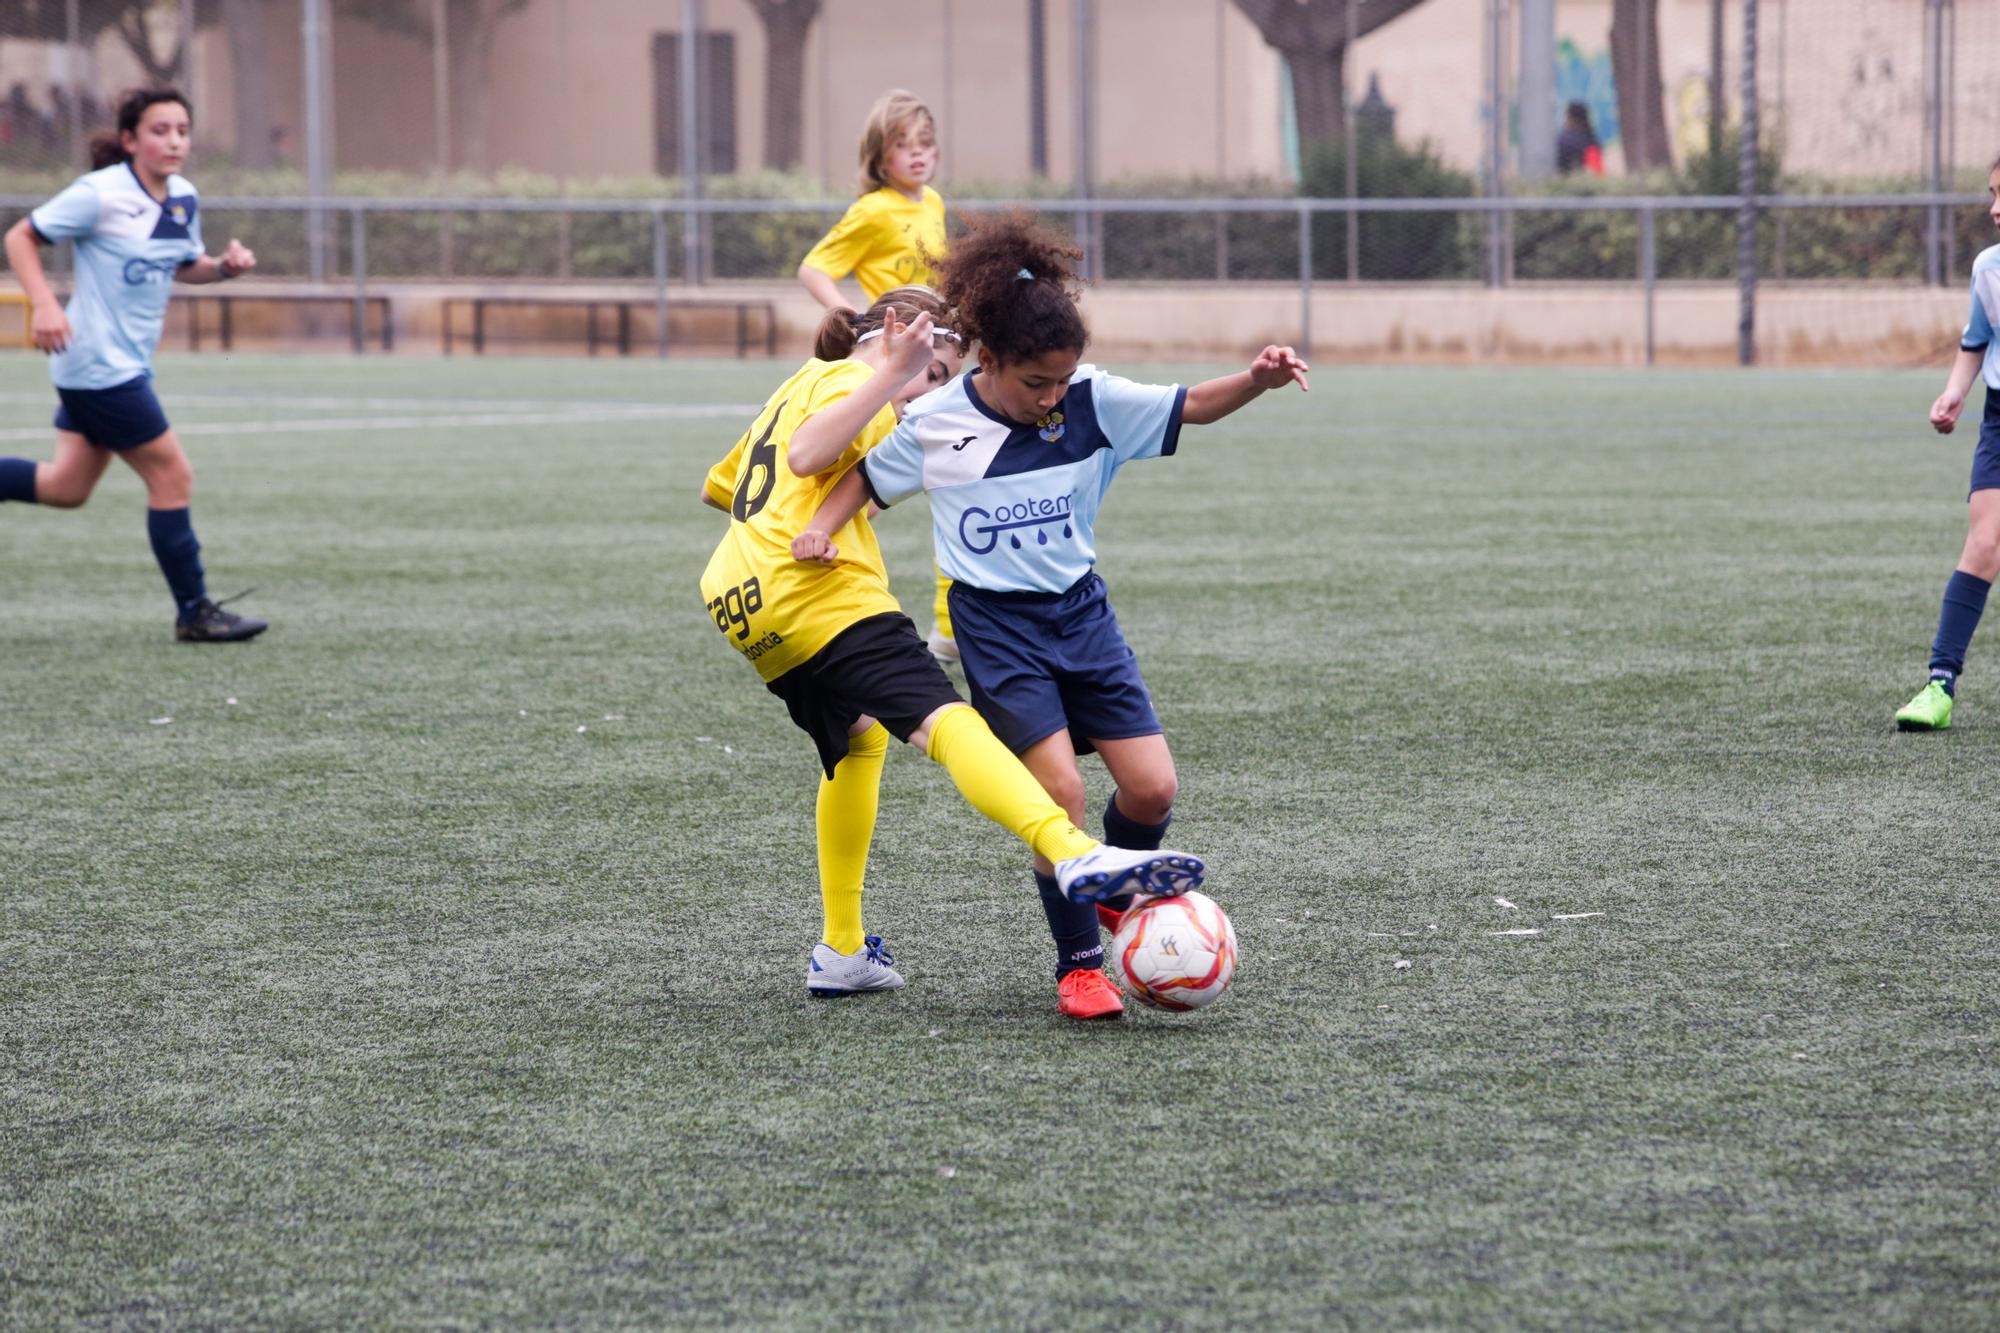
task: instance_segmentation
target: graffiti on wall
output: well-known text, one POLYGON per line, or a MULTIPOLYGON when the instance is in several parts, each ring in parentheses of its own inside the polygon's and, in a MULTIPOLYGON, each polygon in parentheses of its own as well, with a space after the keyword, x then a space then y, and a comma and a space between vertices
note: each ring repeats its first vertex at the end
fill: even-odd
POLYGON ((1558 107, 1565 108, 1572 102, 1582 102, 1588 109, 1591 122, 1600 143, 1608 148, 1619 140, 1620 123, 1614 73, 1608 48, 1587 56, 1570 38, 1562 38, 1557 46, 1555 72, 1558 107))

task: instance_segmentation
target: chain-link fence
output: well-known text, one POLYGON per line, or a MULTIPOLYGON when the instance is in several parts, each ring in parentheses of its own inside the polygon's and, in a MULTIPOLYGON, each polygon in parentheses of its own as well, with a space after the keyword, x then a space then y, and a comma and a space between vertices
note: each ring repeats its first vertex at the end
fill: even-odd
POLYGON ((1954 287, 1991 232, 1974 200, 2000 136, 1989 124, 2000 67, 2000 5, 1960 0, 719 0, 7 0, 0 12, 0 192, 15 209, 67 182, 121 87, 173 81, 194 101, 208 234, 253 237, 265 281, 634 284, 782 283, 854 190, 856 137, 868 105, 888 86, 914 88, 937 114, 942 191, 959 208, 1022 200, 1077 237, 1102 284, 1301 285, 1300 321, 1309 322, 1315 285, 1466 284, 1511 291, 1541 283, 1665 285, 1754 281, 1810 305, 1814 283, 1954 287), (1759 195, 1785 201, 1744 210, 1745 167, 1759 195), (1755 61, 1743 60, 1754 5, 1755 61))

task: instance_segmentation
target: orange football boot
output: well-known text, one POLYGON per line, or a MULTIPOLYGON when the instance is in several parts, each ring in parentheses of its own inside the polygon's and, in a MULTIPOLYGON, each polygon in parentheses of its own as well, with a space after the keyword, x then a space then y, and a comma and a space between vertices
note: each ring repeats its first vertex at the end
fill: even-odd
POLYGON ((1100 967, 1072 970, 1061 978, 1058 985, 1059 1000, 1058 1009, 1063 1016, 1081 1020, 1090 1020, 1119 1017, 1124 1011, 1122 997, 1100 967))

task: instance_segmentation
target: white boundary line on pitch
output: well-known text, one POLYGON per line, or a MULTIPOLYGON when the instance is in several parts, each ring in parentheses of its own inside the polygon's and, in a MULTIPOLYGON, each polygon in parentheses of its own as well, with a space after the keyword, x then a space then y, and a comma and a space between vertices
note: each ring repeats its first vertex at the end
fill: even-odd
MULTIPOLYGON (((586 409, 524 413, 520 412, 381 417, 313 418, 263 421, 191 422, 175 425, 176 432, 187 438, 228 435, 358 432, 387 430, 493 428, 524 426, 590 426, 627 424, 636 422, 730 418, 744 421, 760 410, 760 405, 703 404, 608 412, 586 409)), ((29 428, 0 429, 0 441, 27 441, 47 439, 54 433, 52 425, 29 428)))
MULTIPOLYGON (((442 412, 550 411, 572 408, 608 412, 618 411, 644 413, 685 408, 724 406, 716 404, 684 404, 622 400, 545 398, 521 400, 483 398, 389 397, 311 397, 283 394, 227 394, 171 392, 164 401, 173 404, 232 407, 322 408, 339 410, 372 409, 412 412, 430 409, 442 412)), ((0 391, 0 404, 54 405, 52 390, 45 392, 0 391)))

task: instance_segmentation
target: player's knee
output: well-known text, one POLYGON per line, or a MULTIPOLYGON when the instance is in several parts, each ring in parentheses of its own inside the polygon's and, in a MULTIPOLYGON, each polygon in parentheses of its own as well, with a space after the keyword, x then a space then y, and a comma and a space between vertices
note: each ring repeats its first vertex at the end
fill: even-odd
POLYGON ((1960 564, 1982 577, 1990 580, 1996 572, 2000 572, 2000 528, 1978 528, 1968 534, 1960 564))
POLYGON ((1071 814, 1073 818, 1080 818, 1085 796, 1084 780, 1080 772, 1072 772, 1047 780, 1044 784, 1050 799, 1071 814))
POLYGON ((45 507, 63 509, 74 509, 81 508, 89 498, 89 491, 80 489, 67 490, 56 487, 38 488, 37 497, 38 502, 45 507))
POLYGON ((1116 799, 1120 809, 1133 819, 1145 823, 1159 823, 1169 815, 1177 795, 1177 775, 1169 770, 1161 774, 1145 775, 1130 783, 1121 782, 1116 799))
POLYGON ((36 501, 47 507, 66 509, 81 508, 90 497, 94 488, 91 480, 58 472, 52 473, 44 472, 37 478, 36 501))

